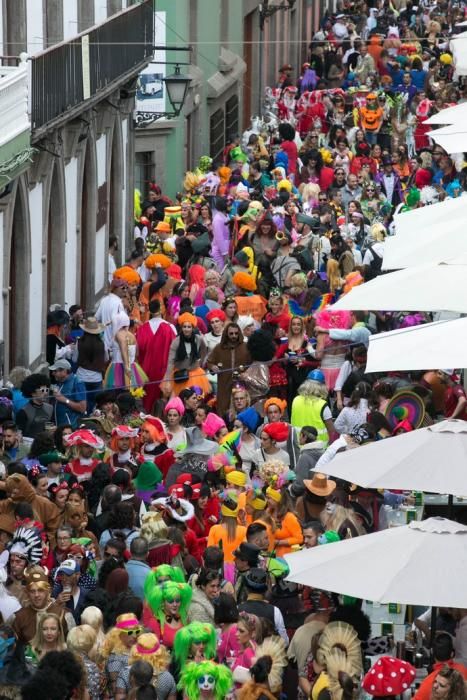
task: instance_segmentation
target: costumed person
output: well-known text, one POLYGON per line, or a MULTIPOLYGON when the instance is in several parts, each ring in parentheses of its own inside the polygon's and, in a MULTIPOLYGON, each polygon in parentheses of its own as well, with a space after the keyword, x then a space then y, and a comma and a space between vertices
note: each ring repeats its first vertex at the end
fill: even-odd
POLYGON ((118 690, 128 691, 124 681, 127 671, 130 652, 142 630, 141 624, 137 618, 133 613, 125 613, 117 617, 115 626, 107 633, 103 644, 101 650, 102 657, 105 664, 105 668, 109 683, 111 695, 114 697, 118 694, 118 690))
POLYGON ((352 626, 343 622, 333 622, 326 625, 320 638, 316 658, 318 664, 323 670, 318 677, 313 687, 312 698, 318 700, 327 696, 326 694, 320 695, 326 689, 332 698, 342 697, 342 700, 350 699, 353 695, 354 684, 358 682, 362 672, 362 662, 361 645, 356 632, 352 626))
POLYGON ((110 458, 110 464, 113 470, 122 469, 126 469, 132 476, 137 466, 137 458, 136 439, 138 435, 138 429, 125 425, 118 425, 111 431, 110 447, 112 454, 110 458))
POLYGON ((255 654, 255 662, 249 670, 251 680, 246 682, 237 692, 237 696, 238 700, 276 700, 281 691, 284 671, 288 664, 284 642, 281 638, 275 637, 270 637, 265 639, 263 643, 257 646, 255 654))
POLYGON ((409 663, 400 659, 387 656, 381 656, 373 665, 363 678, 362 685, 362 689, 371 696, 376 698, 402 696, 414 683, 416 679, 416 669, 409 663))
POLYGON ((313 370, 309 374, 307 380, 299 387, 298 396, 292 401, 291 424, 296 428, 301 428, 305 426, 310 426, 315 428, 318 434, 317 439, 322 441, 327 445, 334 430, 331 411, 327 402, 328 391, 326 387, 324 374, 319 370, 313 370))
POLYGON ((154 461, 144 461, 139 467, 137 477, 133 480, 133 484, 136 489, 136 496, 142 500, 146 505, 150 504, 152 499, 153 499, 158 485, 164 480, 161 472, 154 461))
POLYGON ((184 389, 198 386, 203 394, 209 394, 211 388, 203 367, 207 354, 207 347, 201 334, 196 332, 198 321, 197 317, 190 313, 185 312, 178 317, 179 334, 171 343, 165 381, 172 386, 172 392, 178 396, 184 389))
POLYGON ((164 408, 164 413, 166 417, 167 428, 169 437, 168 446, 175 451, 185 449, 187 442, 187 438, 185 428, 182 426, 181 421, 186 411, 183 401, 177 396, 168 401, 164 408))
POLYGON ((90 480, 93 472, 99 463, 99 460, 93 457, 94 453, 103 449, 105 445, 103 440, 90 430, 86 429, 79 429, 63 438, 65 443, 68 447, 76 448, 77 456, 69 462, 66 468, 67 472, 72 474, 79 483, 90 480))
MULTIPOLYGON (((273 532, 275 545, 274 549, 276 557, 281 557, 285 554, 292 552, 294 546, 303 544, 303 535, 301 526, 296 515, 291 509, 291 507, 286 490, 280 490, 271 485, 266 488, 267 508, 267 513, 274 523, 273 532)), ((278 480, 275 484, 281 484, 278 480)))
POLYGON ((222 548, 224 555, 224 575, 226 579, 233 583, 234 579, 234 552, 246 538, 246 527, 238 524, 237 520, 239 513, 239 506, 238 501, 234 496, 229 494, 224 500, 221 506, 222 523, 211 526, 208 537, 207 546, 218 546, 222 548))
POLYGON ((175 328, 161 317, 161 306, 158 300, 149 301, 150 319, 138 328, 136 337, 138 350, 138 357, 142 367, 147 376, 149 381, 144 388, 146 394, 143 398, 144 409, 148 412, 152 412, 155 401, 161 397, 160 385, 166 373, 170 346, 176 335, 175 328))
POLYGON ((44 613, 54 613, 60 620, 65 638, 68 630, 63 606, 51 598, 51 588, 48 576, 45 570, 38 565, 34 565, 25 570, 24 576, 27 599, 27 604, 15 613, 13 627, 19 643, 27 644, 33 639, 36 633, 39 616, 44 613))
POLYGON ((140 428, 140 433, 143 443, 141 449, 141 454, 143 461, 153 461, 159 469, 165 479, 169 469, 174 462, 174 454, 172 450, 167 447, 168 436, 164 425, 161 420, 150 415, 145 415, 143 423, 140 428))
POLYGON ((112 333, 111 362, 107 370, 104 383, 106 389, 123 388, 130 388, 141 387, 149 381, 147 375, 136 361, 136 355, 137 347, 135 337, 129 330, 130 324, 130 320, 127 314, 125 312, 116 314, 112 320, 112 333))
POLYGON ((207 363, 209 370, 217 376, 217 395, 216 404, 217 412, 221 417, 227 412, 230 406, 234 377, 246 367, 250 364, 251 359, 240 327, 236 322, 231 323, 229 322, 224 327, 220 341, 208 356, 207 363))
POLYGON ((209 661, 203 661, 200 663, 190 662, 183 670, 177 687, 183 691, 183 696, 185 700, 224 700, 233 684, 233 678, 231 670, 224 665, 209 661))
POLYGON ((61 514, 57 507, 46 498, 37 495, 33 487, 29 482, 26 476, 19 474, 14 474, 8 476, 5 482, 5 490, 8 497, 4 500, 0 501, 0 513, 6 517, 13 530, 15 529, 16 521, 15 513, 18 503, 27 503, 31 506, 35 520, 41 522, 47 534, 50 543, 54 547, 56 530, 59 524, 61 514))
POLYGON ((209 623, 193 622, 180 629, 176 634, 172 653, 174 676, 178 680, 182 671, 186 666, 187 662, 194 661, 197 663, 208 660, 212 660, 216 658, 217 648, 217 638, 216 631, 213 625, 209 623))
POLYGON ((187 624, 187 612, 192 596, 192 590, 189 584, 168 580, 159 585, 156 573, 152 571, 146 578, 144 585, 145 602, 143 609, 143 621, 146 627, 150 628, 167 648, 172 649, 176 633, 187 624))
POLYGON ((255 293, 257 289, 257 285, 255 280, 252 275, 247 272, 237 272, 233 275, 232 282, 236 290, 234 298, 237 305, 239 316, 252 316, 260 324, 267 312, 266 302, 262 296, 255 293))
POLYGON ((152 633, 146 632, 138 636, 135 644, 131 650, 129 660, 129 672, 132 665, 137 661, 143 661, 150 664, 153 670, 153 676, 150 684, 155 688, 158 697, 167 698, 176 694, 176 687, 175 682, 171 674, 167 671, 170 661, 170 655, 165 646, 162 646, 157 636, 152 633))

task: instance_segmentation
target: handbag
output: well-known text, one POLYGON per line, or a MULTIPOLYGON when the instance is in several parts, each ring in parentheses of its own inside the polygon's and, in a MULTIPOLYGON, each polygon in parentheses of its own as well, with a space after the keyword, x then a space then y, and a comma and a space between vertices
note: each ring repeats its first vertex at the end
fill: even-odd
POLYGON ((176 383, 183 383, 189 380, 189 374, 188 369, 180 369, 182 370, 178 370, 174 371, 173 377, 173 381, 176 383))

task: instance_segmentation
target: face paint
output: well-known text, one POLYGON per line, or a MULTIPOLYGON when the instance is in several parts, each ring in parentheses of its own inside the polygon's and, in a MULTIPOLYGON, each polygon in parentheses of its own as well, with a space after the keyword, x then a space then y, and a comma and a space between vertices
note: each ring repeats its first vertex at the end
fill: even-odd
POLYGON ((210 691, 214 688, 215 684, 215 680, 214 676, 208 675, 203 675, 198 678, 198 686, 201 691, 206 692, 210 691))

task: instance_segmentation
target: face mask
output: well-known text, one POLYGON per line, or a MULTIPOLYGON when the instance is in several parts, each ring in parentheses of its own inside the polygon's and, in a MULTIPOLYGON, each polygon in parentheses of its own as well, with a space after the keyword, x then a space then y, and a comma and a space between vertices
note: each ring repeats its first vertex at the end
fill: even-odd
POLYGON ((198 686, 200 690, 206 692, 210 691, 214 688, 215 684, 215 679, 213 676, 209 675, 202 675, 198 680, 198 686))

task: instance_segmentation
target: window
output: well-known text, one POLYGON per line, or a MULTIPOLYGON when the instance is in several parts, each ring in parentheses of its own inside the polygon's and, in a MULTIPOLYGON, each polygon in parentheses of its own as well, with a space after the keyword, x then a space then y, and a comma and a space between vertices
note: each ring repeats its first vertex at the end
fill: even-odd
POLYGON ((94 4, 93 0, 78 0, 78 32, 80 33, 84 31, 90 27, 94 25, 94 4))
POLYGON ((215 160, 222 158, 222 154, 225 144, 225 122, 223 109, 220 109, 213 113, 210 119, 210 156, 215 160))
POLYGON ((46 33, 45 46, 49 47, 63 40, 63 3, 59 0, 47 0, 46 9, 46 33))
POLYGON ((140 191, 143 200, 146 198, 150 182, 155 180, 155 170, 154 153, 150 151, 148 152, 136 152, 135 157, 135 187, 140 191))
POLYGON ((231 134, 239 134, 239 101, 237 95, 233 95, 232 97, 227 100, 225 107, 226 114, 225 125, 225 137, 227 143, 231 134))
POLYGON ((109 17, 115 14, 120 11, 121 11, 122 7, 122 0, 107 0, 107 16, 109 17))

